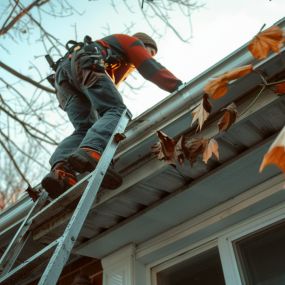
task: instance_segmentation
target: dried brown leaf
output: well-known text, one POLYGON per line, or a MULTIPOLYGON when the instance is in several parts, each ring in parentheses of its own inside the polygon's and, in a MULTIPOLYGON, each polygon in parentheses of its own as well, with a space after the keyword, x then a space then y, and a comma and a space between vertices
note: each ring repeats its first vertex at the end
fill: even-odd
POLYGON ((228 91, 228 83, 233 80, 237 79, 244 76, 249 73, 253 71, 253 67, 250 63, 250 65, 246 65, 241 67, 236 68, 231 71, 227 72, 220 76, 210 81, 204 88, 204 92, 210 96, 210 98, 214 99, 218 99, 224 96, 228 91))
POLYGON ((200 130, 200 132, 204 123, 207 119, 208 118, 211 111, 212 106, 208 100, 208 96, 206 95, 204 95, 200 103, 199 104, 192 112, 193 119, 192 120, 192 124, 193 126, 194 122, 198 121, 197 131, 200 130))
POLYGON ((177 142, 175 146, 175 152, 174 157, 175 155, 175 161, 176 159, 181 166, 184 162, 185 158, 185 137, 183 136, 181 136, 177 142))
POLYGON ((251 72, 252 72, 253 68, 252 64, 248 64, 250 65, 247 65, 239 67, 236 68, 231 71, 227 72, 223 75, 222 76, 229 81, 231 81, 242 77, 246 75, 251 72))
POLYGON ((175 165, 175 154, 174 156, 175 144, 176 144, 175 140, 168 136, 164 133, 160 131, 157 131, 157 134, 159 138, 159 142, 155 144, 152 148, 152 153, 156 155, 156 156, 159 160, 163 160, 168 164, 175 165))
POLYGON ((192 139, 185 140, 184 151, 185 156, 190 162, 191 166, 196 162, 197 158, 199 155, 203 155, 205 149, 207 145, 209 140, 208 139, 198 138, 190 138, 192 139))
POLYGON ((224 111, 223 115, 219 121, 218 124, 219 130, 220 132, 225 131, 227 131, 236 120, 238 114, 236 105, 233 103, 232 103, 222 110, 224 110, 224 111))
POLYGON ((283 32, 281 28, 277 26, 273 26, 256 35, 251 42, 248 47, 249 50, 253 56, 257 59, 263 59, 267 57, 269 52, 272 50, 274 52, 278 53, 280 50, 282 46, 283 42, 283 32))
POLYGON ((124 133, 116 133, 114 137, 115 142, 118 143, 123 140, 127 138, 126 137, 124 133))
POLYGON ((285 125, 283 128, 265 155, 264 155, 262 163, 261 163, 259 171, 263 171, 264 168, 270 164, 274 164, 278 167, 285 173, 285 125))
POLYGON ((207 165, 208 160, 214 155, 219 161, 219 149, 217 141, 214 139, 210 139, 207 144, 204 150, 203 155, 203 160, 207 165))
POLYGON ((285 82, 280 82, 282 83, 279 83, 275 85, 274 86, 274 92, 278 94, 284 94, 285 92, 285 82))
POLYGON ((228 91, 228 81, 224 78, 219 77, 210 81, 204 88, 204 92, 209 95, 212 99, 218 99, 224 96, 228 91))

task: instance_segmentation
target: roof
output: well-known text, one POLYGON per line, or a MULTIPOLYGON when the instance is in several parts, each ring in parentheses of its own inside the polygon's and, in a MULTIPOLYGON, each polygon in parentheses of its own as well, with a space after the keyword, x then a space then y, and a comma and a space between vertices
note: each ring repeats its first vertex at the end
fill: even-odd
MULTIPOLYGON (((115 168, 124 176, 124 183, 120 188, 114 191, 105 190, 101 192, 80 234, 74 253, 100 258, 129 243, 141 244, 165 231, 170 231, 173 227, 202 215, 208 211, 268 181, 280 185, 280 172, 277 168, 269 167, 260 175, 258 169, 263 156, 278 133, 285 124, 285 96, 278 96, 268 89, 260 97, 256 98, 262 80, 258 74, 253 72, 231 83, 228 95, 213 103, 213 112, 199 136, 214 137, 219 142, 220 156, 219 162, 211 159, 207 165, 198 160, 192 168, 188 163, 176 169, 158 160, 151 155, 151 147, 157 140, 155 130, 162 130, 170 136, 176 138, 182 134, 196 137, 195 128, 191 126, 191 112, 203 96, 203 88, 210 78, 239 66, 251 63, 271 81, 285 75, 285 48, 278 54, 273 54, 261 61, 255 61, 247 50, 246 44, 218 63, 187 83, 183 88, 172 94, 131 122, 126 132, 126 139, 121 143, 115 158, 115 168), (234 101, 242 114, 227 133, 219 133, 216 126, 219 115, 219 110, 234 101), (253 102, 252 106, 247 108, 253 102)), ((66 206, 79 195, 79 187, 74 187, 48 206, 51 210, 48 216, 42 211, 38 215, 40 222, 33 225, 35 239, 33 246, 37 248, 51 240, 63 227, 70 212, 66 211, 66 206)), ((230 224, 241 220, 248 216, 278 203, 285 198, 285 194, 278 185, 275 192, 261 199, 254 206, 249 205, 240 211, 228 215, 202 231, 198 229, 189 237, 194 240, 215 230, 221 229, 230 224)), ((15 232, 16 226, 31 206, 31 202, 27 196, 0 215, 0 242, 2 249, 15 232)), ((146 263, 154 258, 150 252, 144 256, 146 263)), ((285 17, 277 24, 284 27, 285 17)), ((88 180, 89 176, 83 179, 88 180)))

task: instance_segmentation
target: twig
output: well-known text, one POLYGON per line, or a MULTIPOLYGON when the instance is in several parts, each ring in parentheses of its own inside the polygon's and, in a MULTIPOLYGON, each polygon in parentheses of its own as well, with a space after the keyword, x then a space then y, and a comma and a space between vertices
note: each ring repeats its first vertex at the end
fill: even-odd
POLYGON ((5 26, 9 20, 12 16, 12 15, 14 12, 17 6, 18 6, 19 0, 15 0, 15 4, 8 16, 6 20, 4 22, 1 29, 2 30, 5 26))
POLYGON ((0 110, 1 110, 5 113, 10 117, 19 123, 29 135, 33 137, 41 140, 49 144, 53 145, 57 145, 57 142, 51 138, 45 133, 37 129, 31 125, 21 120, 16 116, 1 106, 0 105, 0 110), (31 132, 28 128, 29 128, 34 131, 37 132, 43 136, 44 137, 40 137, 32 133, 31 132), (48 139, 50 140, 47 140, 48 139))
POLYGON ((40 22, 37 21, 33 16, 28 13, 29 18, 39 27, 42 32, 46 37, 46 38, 50 43, 55 50, 57 51, 60 56, 63 56, 61 52, 57 46, 52 42, 52 38, 59 46, 65 47, 64 46, 59 40, 44 29, 40 22))
MULTIPOLYGON (((28 107, 34 114, 37 118, 37 119, 42 121, 42 119, 36 112, 37 110, 33 108, 31 104, 28 101, 25 96, 24 96, 12 85, 11 85, 2 78, 0 76, 0 81, 2 81, 5 85, 6 83, 7 88, 11 88, 26 104, 28 107)), ((0 93, 0 98, 4 104, 5 101, 4 98, 3 98, 0 93)), ((9 105, 7 104, 6 104, 7 106, 9 105)))
POLYGON ((21 153, 29 159, 33 161, 40 166, 47 170, 49 169, 45 165, 38 161, 34 158, 24 151, 14 142, 5 134, 3 133, 1 129, 0 130, 0 135, 2 135, 5 139, 7 142, 11 142, 14 147, 21 153))
POLYGON ((41 89, 47 92, 52 93, 56 93, 54 89, 49 88, 43 85, 42 85, 28 77, 22 74, 5 64, 1 61, 0 62, 0 67, 1 67, 10 73, 19 78, 35 86, 36 87, 41 89))
POLYGON ((30 186, 30 184, 26 177, 25 176, 22 172, 18 165, 13 156, 10 152, 8 148, 4 145, 4 144, 0 139, 0 144, 3 148, 5 152, 6 152, 13 164, 17 171, 25 182, 30 186))
POLYGON ((259 33, 263 30, 266 25, 265 22, 261 28, 258 33, 259 33))
POLYGON ((270 86, 278 84, 285 82, 285 79, 278 81, 265 84, 268 86, 270 86))
POLYGON ((0 36, 3 35, 9 31, 21 18, 27 14, 30 10, 36 6, 38 6, 44 4, 50 0, 43 1, 41 0, 37 0, 33 2, 30 5, 25 8, 22 9, 20 13, 11 20, 5 27, 1 28, 0 32, 0 36))
POLYGON ((257 101, 264 90, 265 90, 266 86, 265 84, 260 85, 263 87, 261 89, 254 99, 247 107, 239 116, 241 116, 248 112, 257 101))

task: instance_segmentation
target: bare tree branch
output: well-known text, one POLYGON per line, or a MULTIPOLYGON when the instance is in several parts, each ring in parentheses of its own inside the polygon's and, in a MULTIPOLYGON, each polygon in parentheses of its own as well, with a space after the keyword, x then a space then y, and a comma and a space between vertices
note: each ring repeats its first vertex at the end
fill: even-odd
POLYGON ((52 93, 56 93, 54 89, 49 88, 43 85, 42 85, 28 77, 18 72, 14 69, 5 64, 1 61, 0 62, 0 67, 1 67, 10 73, 19 78, 35 86, 36 87, 41 89, 47 92, 52 93))
MULTIPOLYGON (((50 0, 37 0, 33 2, 30 5, 23 9, 22 9, 20 13, 13 18, 5 27, 5 25, 1 28, 0 32, 0 36, 3 35, 9 31, 21 18, 27 14, 30 10, 36 6, 39 6, 44 4, 50 0)), ((13 12, 17 5, 18 5, 19 1, 17 1, 15 7, 13 8, 13 12)), ((11 17, 12 16, 12 12, 9 16, 11 17)), ((6 23, 9 18, 8 16, 8 19, 4 22, 6 23)))
POLYGON ((11 141, 10 137, 3 133, 1 129, 0 130, 0 135, 2 135, 5 140, 6 141, 12 144, 15 148, 16 149, 26 157, 27 157, 31 160, 33 161, 41 167, 47 170, 49 169, 42 163, 37 160, 28 153, 26 152, 21 148, 12 140, 11 141))
POLYGON ((0 144, 12 162, 17 171, 22 178, 28 185, 29 187, 30 185, 30 183, 29 182, 21 170, 19 166, 15 160, 12 154, 2 141, 0 139, 0 144))
POLYGON ((17 6, 18 6, 19 0, 15 0, 15 4, 12 9, 7 18, 4 22, 0 31, 5 28, 6 25, 9 20, 12 16, 17 6))
POLYGON ((21 120, 14 114, 10 112, 1 106, 0 105, 0 110, 1 110, 14 120, 20 124, 26 132, 26 133, 30 135, 30 136, 52 145, 57 145, 58 143, 47 135, 47 134, 34 127, 28 123, 21 120), (38 133, 42 135, 42 137, 40 137, 37 135, 31 132, 30 129, 34 131, 36 133, 38 133))
POLYGON ((42 33, 42 39, 44 44, 44 39, 46 38, 51 45, 51 47, 48 51, 48 49, 46 49, 46 52, 50 53, 50 51, 53 47, 61 57, 62 56, 63 56, 58 47, 59 46, 65 47, 59 40, 48 32, 43 27, 40 23, 40 22, 36 20, 33 16, 28 13, 29 18, 36 24, 42 33), (55 42, 52 41, 54 40, 55 42))

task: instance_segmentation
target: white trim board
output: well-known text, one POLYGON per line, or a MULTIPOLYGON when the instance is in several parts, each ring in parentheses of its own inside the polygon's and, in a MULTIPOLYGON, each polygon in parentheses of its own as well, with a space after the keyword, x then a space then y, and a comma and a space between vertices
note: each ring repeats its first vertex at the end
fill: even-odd
MULTIPOLYGON (((275 223, 285 220, 285 200, 282 203, 258 214, 251 217, 240 223, 234 225, 226 229, 212 235, 205 239, 199 241, 171 254, 169 254, 163 258, 155 261, 148 265, 149 270, 151 273, 151 285, 157 285, 156 275, 161 271, 172 266, 206 251, 214 247, 218 247, 225 279, 227 285, 244 285, 240 274, 234 250, 233 241, 254 233, 275 223)), ((278 183, 267 190, 270 190, 280 183, 278 183)), ((280 184, 284 186, 284 180, 280 184)))
MULTIPOLYGON (((278 175, 235 197, 186 222, 175 227, 145 242, 138 245, 136 252, 136 259, 143 260, 148 263, 152 263, 155 260, 150 260, 149 255, 154 256, 155 252, 163 251, 167 247, 208 227, 222 221, 231 216, 277 193, 285 191, 283 188, 284 184, 284 175, 278 175)), ((175 249, 177 253, 179 250, 175 249)))

